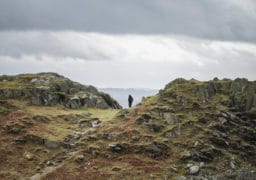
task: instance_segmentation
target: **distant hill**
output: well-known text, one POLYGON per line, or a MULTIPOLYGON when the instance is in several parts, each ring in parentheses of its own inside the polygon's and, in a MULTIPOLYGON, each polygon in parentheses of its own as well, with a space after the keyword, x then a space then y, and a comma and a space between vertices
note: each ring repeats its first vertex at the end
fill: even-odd
POLYGON ((150 89, 132 88, 100 88, 100 90, 109 94, 115 99, 116 99, 121 106, 125 108, 129 107, 128 106, 128 95, 130 94, 133 96, 134 100, 133 105, 135 105, 139 103, 143 97, 151 96, 156 94, 159 91, 156 89, 150 89))

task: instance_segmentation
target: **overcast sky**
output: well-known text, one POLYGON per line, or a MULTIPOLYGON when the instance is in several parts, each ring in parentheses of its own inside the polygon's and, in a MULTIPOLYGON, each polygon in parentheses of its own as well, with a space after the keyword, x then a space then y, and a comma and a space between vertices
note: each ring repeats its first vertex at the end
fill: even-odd
POLYGON ((0 0, 0 74, 13 74, 49 71, 57 72, 82 83, 89 84, 99 87, 122 87, 161 88, 170 81, 178 77, 184 77, 188 79, 195 78, 201 80, 208 80, 214 77, 224 78, 246 77, 251 80, 256 80, 256 0, 250 0, 125 0, 11 0, 0 0))

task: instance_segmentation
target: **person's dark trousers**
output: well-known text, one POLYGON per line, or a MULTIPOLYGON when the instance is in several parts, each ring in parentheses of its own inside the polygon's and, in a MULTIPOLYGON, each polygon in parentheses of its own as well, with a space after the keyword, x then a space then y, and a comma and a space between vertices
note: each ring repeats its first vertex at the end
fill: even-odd
POLYGON ((129 109, 132 105, 132 102, 130 100, 129 103, 129 109))

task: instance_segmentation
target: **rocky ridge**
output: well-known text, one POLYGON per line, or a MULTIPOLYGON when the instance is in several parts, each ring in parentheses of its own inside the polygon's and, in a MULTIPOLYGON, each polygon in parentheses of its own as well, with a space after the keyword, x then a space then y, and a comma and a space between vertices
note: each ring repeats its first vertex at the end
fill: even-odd
POLYGON ((110 108, 120 109, 121 107, 116 101, 107 94, 99 91, 93 86, 86 86, 76 82, 74 82, 62 76, 55 73, 40 73, 38 74, 26 74, 14 76, 8 76, 6 75, 0 76, 0 99, 18 98, 23 99, 29 100, 33 105, 46 106, 52 106, 60 104, 68 108, 75 109, 82 107, 110 108))

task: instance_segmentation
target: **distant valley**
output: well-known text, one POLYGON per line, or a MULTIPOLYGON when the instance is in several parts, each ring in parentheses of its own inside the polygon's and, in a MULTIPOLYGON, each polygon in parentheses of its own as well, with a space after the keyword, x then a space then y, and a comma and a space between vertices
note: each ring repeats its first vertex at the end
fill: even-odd
POLYGON ((123 108, 127 108, 128 106, 128 95, 130 94, 133 96, 134 100, 133 105, 135 105, 139 103, 143 97, 151 96, 157 94, 159 90, 155 89, 131 88, 101 88, 98 90, 100 90, 111 95, 114 99, 118 101, 118 102, 123 108))

